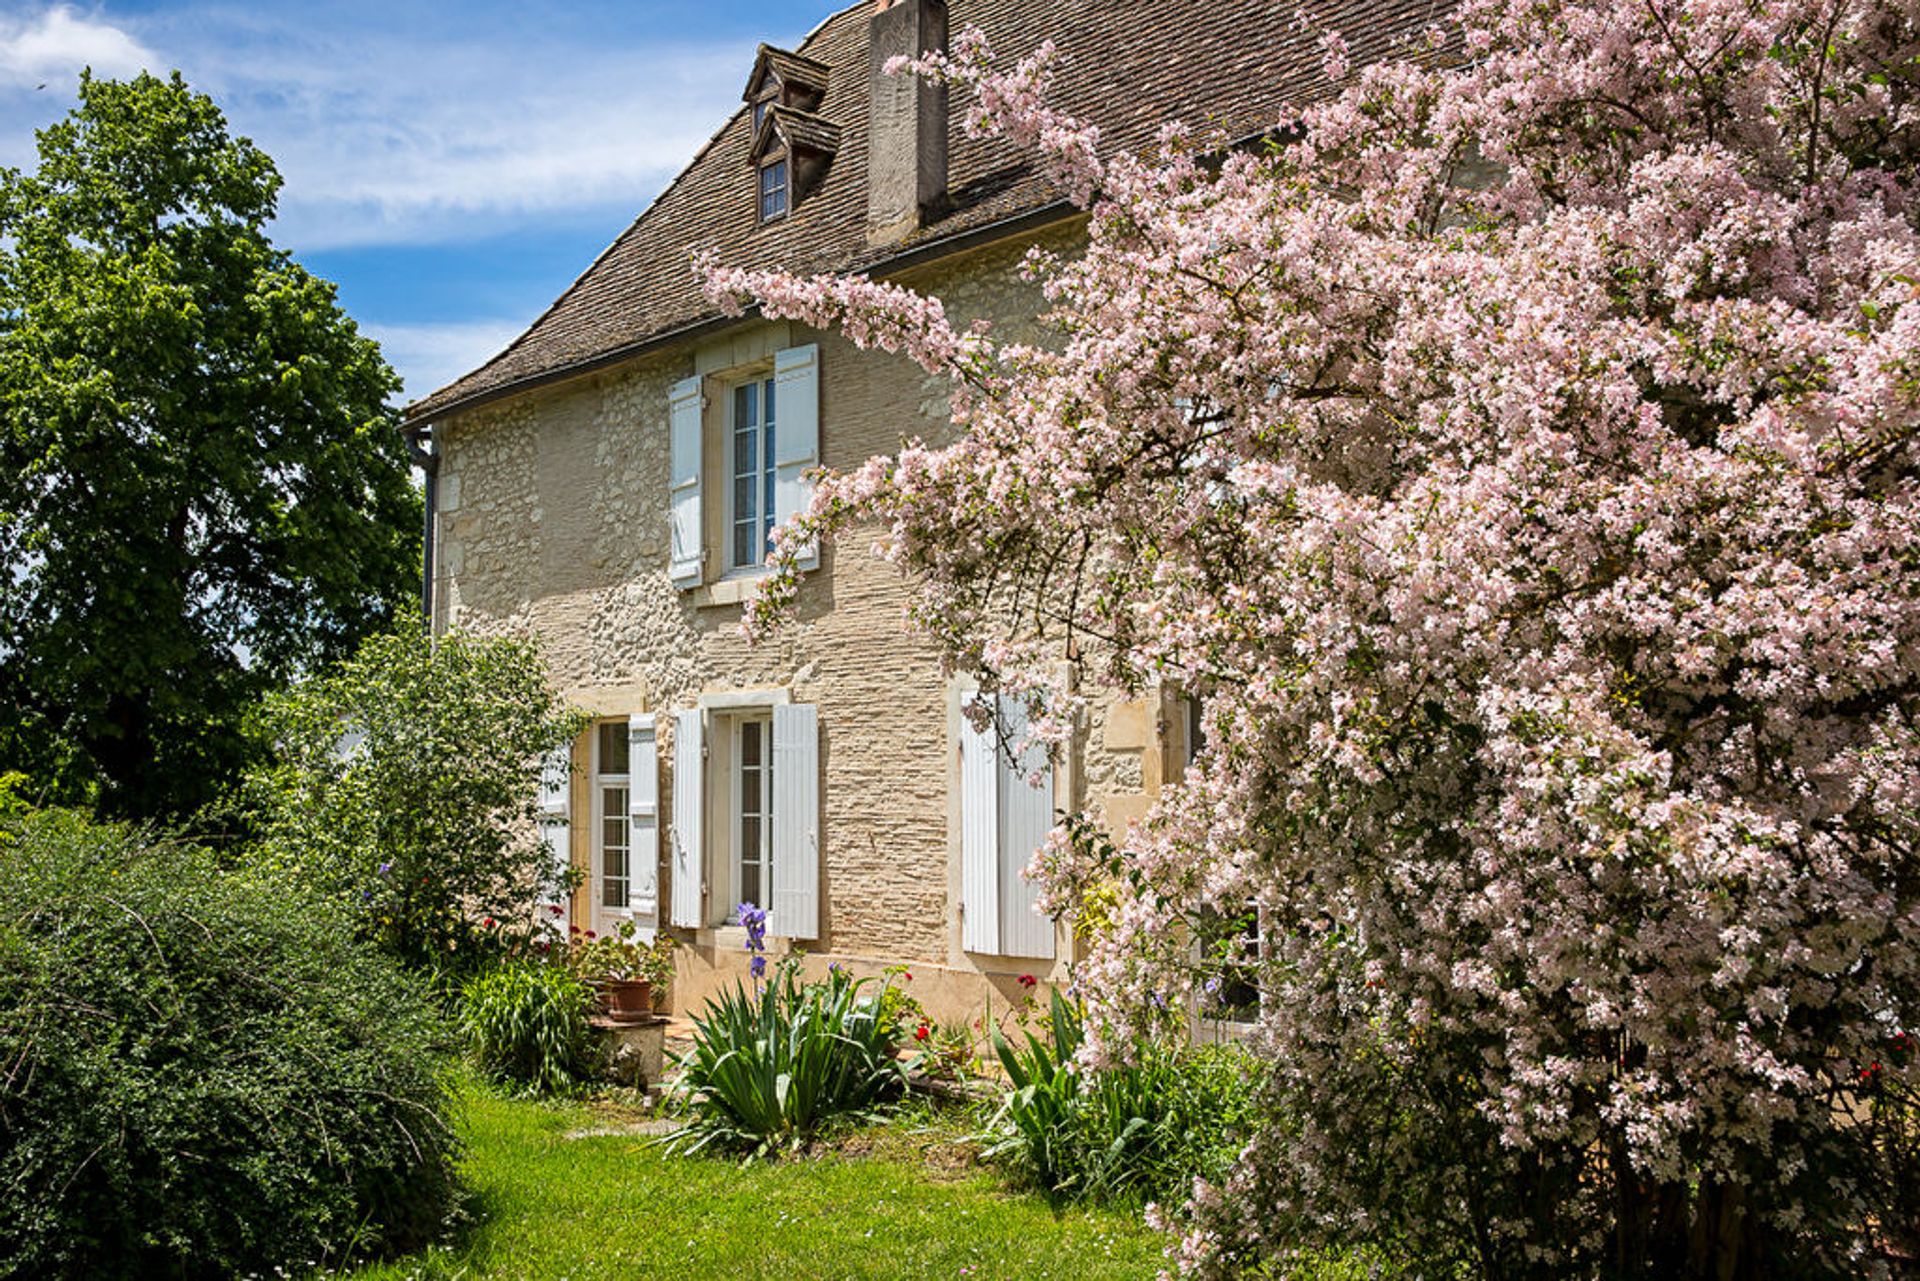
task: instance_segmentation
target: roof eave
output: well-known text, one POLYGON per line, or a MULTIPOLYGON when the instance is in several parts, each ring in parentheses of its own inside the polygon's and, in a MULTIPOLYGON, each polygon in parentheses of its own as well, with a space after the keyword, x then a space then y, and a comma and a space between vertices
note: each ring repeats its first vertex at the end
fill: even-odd
MULTIPOLYGON (((587 375, 695 338, 704 337, 740 322, 740 316, 721 315, 706 317, 591 356, 462 396, 422 414, 407 412, 400 425, 405 431, 526 392, 587 375)), ((988 241, 1019 235, 1084 216, 1085 212, 1063 197, 1020 213, 946 236, 923 241, 866 267, 863 274, 881 278, 975 248, 988 241)))

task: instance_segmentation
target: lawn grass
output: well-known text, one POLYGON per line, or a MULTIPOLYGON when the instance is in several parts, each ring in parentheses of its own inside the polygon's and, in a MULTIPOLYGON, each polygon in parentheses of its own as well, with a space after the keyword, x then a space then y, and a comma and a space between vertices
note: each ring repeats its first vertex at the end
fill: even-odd
POLYGON ((454 1244, 354 1273, 355 1281, 450 1281, 471 1278, 595 1279, 818 1278, 1118 1279, 1151 1277, 1160 1269, 1163 1240, 1127 1212, 1077 1209, 1054 1212, 1038 1197, 1008 1193, 990 1174, 951 1154, 948 1135, 915 1133, 911 1120, 858 1136, 827 1155, 742 1166, 717 1158, 668 1155, 642 1135, 612 1133, 605 1109, 502 1100, 470 1087, 462 1097, 470 1149, 464 1172, 476 1195, 476 1225, 454 1244))

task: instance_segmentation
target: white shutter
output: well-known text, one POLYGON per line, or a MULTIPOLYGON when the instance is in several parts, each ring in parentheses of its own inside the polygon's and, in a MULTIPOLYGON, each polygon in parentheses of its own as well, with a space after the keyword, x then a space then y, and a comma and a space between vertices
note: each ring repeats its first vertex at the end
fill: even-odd
MULTIPOLYGON (((775 356, 775 465, 775 521, 782 525, 805 510, 811 499, 813 486, 806 474, 819 463, 819 392, 817 343, 776 351, 775 356)), ((801 559, 802 568, 813 569, 820 563, 817 544, 801 559)))
POLYGON ((658 767, 655 724, 653 714, 638 714, 629 717, 629 808, 630 830, 629 853, 629 909, 635 916, 650 921, 658 918, 658 767))
MULTIPOLYGON (((562 886, 571 861, 569 820, 572 773, 571 743, 551 749, 542 760, 537 806, 539 834, 550 848, 555 873, 560 877, 562 886)), ((561 888, 542 898, 541 906, 546 917, 540 924, 549 924, 558 919, 546 910, 557 906, 564 912, 568 905, 566 892, 561 888)))
POLYGON ((998 841, 998 747, 995 729, 977 730, 963 714, 961 724, 962 812, 961 816, 963 944, 964 950, 993 954, 1000 952, 998 841))
POLYGON ((697 709, 686 709, 675 713, 671 924, 693 927, 702 925, 704 866, 703 824, 705 799, 703 713, 697 709))
MULTIPOLYGON (((1053 773, 1044 751, 1036 745, 1022 752, 1019 761, 1011 761, 1002 753, 996 753, 999 851, 1000 950, 1001 955, 1052 959, 1055 952, 1053 922, 1038 909, 1039 887, 1022 874, 1037 850, 1043 845, 1054 824, 1053 773), (1027 774, 1037 769, 1041 773, 1040 787, 1028 784, 1027 774)), ((1025 707, 1017 699, 1004 699, 1000 703, 1001 720, 1013 745, 1026 733, 1025 707)))
POLYGON ((676 383, 670 391, 670 481, 671 531, 670 580, 683 587, 697 586, 702 580, 704 560, 701 493, 703 402, 701 377, 695 376, 676 383))
POLYGON ((772 907, 769 932, 782 937, 808 939, 819 938, 820 791, 817 708, 812 704, 776 705, 772 712, 773 769, 772 802, 772 907))

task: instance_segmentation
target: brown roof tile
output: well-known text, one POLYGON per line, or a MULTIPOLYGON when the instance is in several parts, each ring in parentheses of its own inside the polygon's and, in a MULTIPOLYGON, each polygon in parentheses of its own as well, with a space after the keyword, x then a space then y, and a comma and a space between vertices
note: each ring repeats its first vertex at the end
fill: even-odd
MULTIPOLYGON (((813 114, 839 126, 836 152, 823 178, 786 218, 764 226, 758 222, 749 115, 743 106, 638 218, 527 331, 485 365, 408 407, 410 424, 605 360, 713 318, 689 266, 692 250, 710 246, 727 264, 784 266, 803 273, 873 270, 906 251, 1044 209, 1060 199, 1023 151, 1000 141, 965 138, 956 125, 966 105, 958 91, 952 96, 948 211, 902 245, 871 247, 865 235, 869 0, 824 21, 794 56, 829 68, 826 91, 813 114)), ((1100 126, 1106 148, 1141 149, 1170 118, 1244 138, 1272 127, 1287 110, 1328 92, 1314 28, 1331 28, 1346 37, 1356 64, 1389 56, 1452 9, 1452 0, 1306 0, 1303 8, 1288 0, 949 0, 950 31, 981 26, 1001 57, 1022 56, 1049 38, 1059 47, 1053 103, 1100 126)))

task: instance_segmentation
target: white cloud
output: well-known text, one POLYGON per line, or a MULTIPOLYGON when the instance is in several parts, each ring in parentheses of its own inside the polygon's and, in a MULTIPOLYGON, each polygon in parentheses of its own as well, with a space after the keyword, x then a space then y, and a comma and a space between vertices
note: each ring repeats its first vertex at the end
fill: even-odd
POLYGON ((124 77, 155 66, 155 56, 127 31, 94 17, 82 16, 66 5, 56 5, 32 17, 8 18, 0 15, 0 86, 36 88, 43 83, 66 90, 85 66, 104 77, 124 77))
POLYGON ((503 219, 622 204, 634 212, 685 163, 735 106, 752 58, 752 45, 736 40, 635 49, 631 44, 583 45, 578 39, 449 39, 446 31, 305 23, 265 10, 201 9, 194 28, 168 32, 189 81, 219 100, 235 131, 252 137, 274 157, 286 179, 276 237, 299 252, 362 245, 441 241, 494 231, 503 219))
POLYGON ((401 374, 405 384, 400 403, 413 401, 451 382, 504 349, 526 327, 522 322, 503 320, 433 324, 366 324, 361 327, 365 334, 379 342, 388 362, 401 374))

